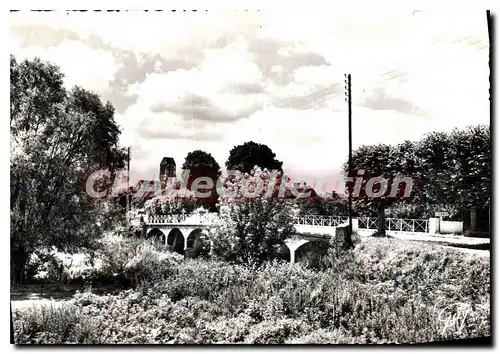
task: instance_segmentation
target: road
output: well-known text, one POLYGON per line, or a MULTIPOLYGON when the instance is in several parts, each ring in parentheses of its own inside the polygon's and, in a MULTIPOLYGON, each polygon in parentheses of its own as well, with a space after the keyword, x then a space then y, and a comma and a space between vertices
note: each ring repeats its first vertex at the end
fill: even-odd
MULTIPOLYGON (((465 248, 469 245, 473 245, 490 244, 490 238, 475 238, 456 235, 438 235, 419 233, 406 233, 387 231, 387 235, 396 238, 403 240, 424 242, 430 244, 434 243, 439 246, 467 253, 478 255, 482 257, 490 257, 490 250, 465 248), (448 243, 458 245, 462 244, 465 247, 453 246, 448 246, 441 243, 448 243)), ((369 237, 369 235, 373 234, 374 230, 363 230, 358 232, 359 235, 363 237, 369 237)))

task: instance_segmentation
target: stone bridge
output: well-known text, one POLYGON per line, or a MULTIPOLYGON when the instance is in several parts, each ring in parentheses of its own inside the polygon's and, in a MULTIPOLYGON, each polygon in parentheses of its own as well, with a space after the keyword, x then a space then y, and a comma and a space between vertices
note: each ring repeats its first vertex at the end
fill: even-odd
MULTIPOLYGON (((212 225, 217 221, 218 217, 217 213, 205 213, 207 214, 185 215, 163 215, 143 216, 146 229, 146 238, 154 238, 165 244, 178 253, 189 256, 194 247, 196 239, 203 233, 207 232, 212 225)), ((303 246, 312 242, 329 242, 331 238, 341 232, 347 232, 348 218, 343 217, 309 215, 296 217, 295 223, 296 234, 291 238, 283 242, 286 246, 288 255, 287 259, 294 263, 298 254, 303 246)), ((131 219, 132 225, 140 226, 140 217, 135 217, 131 219)))

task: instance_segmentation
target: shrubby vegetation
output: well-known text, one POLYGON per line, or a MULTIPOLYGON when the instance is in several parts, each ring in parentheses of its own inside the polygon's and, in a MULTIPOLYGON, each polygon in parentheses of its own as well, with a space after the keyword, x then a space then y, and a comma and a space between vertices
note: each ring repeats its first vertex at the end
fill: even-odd
POLYGON ((185 189, 179 190, 172 189, 166 191, 165 195, 160 195, 147 200, 144 204, 144 208, 147 214, 152 215, 172 215, 192 212, 195 207, 195 197, 193 192, 185 189))
MULTIPOLYGON (((77 294, 70 304, 56 308, 26 310, 14 313, 15 341, 21 343, 346 343, 423 342, 490 335, 490 267, 488 258, 482 258, 439 247, 392 239, 367 239, 359 242, 353 251, 331 254, 329 266, 320 271, 312 269, 301 263, 292 266, 280 261, 265 262, 259 266, 244 264, 231 264, 221 261, 181 260, 168 252, 164 262, 152 256, 147 247, 140 248, 137 253, 136 274, 143 280, 128 290, 100 296, 89 292, 77 294), (463 328, 458 321, 448 327, 439 313, 448 306, 459 302, 468 310, 463 328), (145 276, 145 269, 154 269, 149 276, 145 276), (141 263, 141 259, 149 259, 148 263, 141 263)), ((116 252, 117 259, 129 260, 131 256, 122 256, 123 252, 116 252)), ((107 264, 119 264, 113 271, 125 268, 114 259, 107 264)))
POLYGON ((222 198, 219 207, 219 219, 209 233, 207 243, 211 244, 213 254, 225 260, 243 263, 255 263, 259 264, 275 255, 284 241, 294 234, 294 218, 298 213, 298 208, 293 202, 284 198, 279 198, 276 194, 279 190, 279 185, 273 185, 272 176, 269 171, 256 168, 250 173, 241 173, 231 176, 224 182, 228 195, 222 198), (250 198, 247 194, 248 190, 253 194, 250 198), (259 192, 258 185, 262 186, 259 192))
POLYGON ((77 254, 78 257, 56 253, 49 258, 42 258, 37 260, 37 267, 32 278, 48 284, 55 283, 61 286, 75 285, 96 288, 113 286, 119 288, 124 288, 137 286, 152 279, 157 279, 167 274, 171 262, 178 263, 184 258, 180 254, 166 252, 166 247, 152 240, 146 240, 134 237, 125 237, 116 234, 108 233, 99 240, 98 250, 91 254, 77 254))

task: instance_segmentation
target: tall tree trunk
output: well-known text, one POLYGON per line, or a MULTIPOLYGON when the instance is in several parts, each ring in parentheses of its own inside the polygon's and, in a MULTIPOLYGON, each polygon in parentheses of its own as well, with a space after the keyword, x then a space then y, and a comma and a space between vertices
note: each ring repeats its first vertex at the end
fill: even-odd
POLYGON ((354 246, 352 239, 352 230, 348 229, 350 228, 348 227, 345 233, 344 243, 347 248, 353 248, 354 246))
POLYGON ((477 230, 477 207, 475 206, 473 206, 470 211, 471 223, 471 230, 472 232, 476 232, 477 230))
POLYGON ((142 239, 146 239, 147 237, 147 226, 142 217, 141 215, 141 222, 140 220, 141 224, 140 223, 141 227, 141 237, 142 239))
POLYGON ((14 331, 13 318, 12 307, 12 303, 10 303, 10 341, 11 343, 9 344, 15 344, 14 341, 14 331))
POLYGON ((377 232, 378 236, 386 236, 385 223, 385 207, 381 205, 378 208, 377 217, 378 215, 378 228, 377 232))
POLYGON ((19 285, 23 283, 24 279, 24 272, 27 261, 29 257, 29 253, 25 252, 23 248, 19 247, 19 248, 14 249, 11 255, 12 259, 11 260, 11 276, 13 284, 19 285))

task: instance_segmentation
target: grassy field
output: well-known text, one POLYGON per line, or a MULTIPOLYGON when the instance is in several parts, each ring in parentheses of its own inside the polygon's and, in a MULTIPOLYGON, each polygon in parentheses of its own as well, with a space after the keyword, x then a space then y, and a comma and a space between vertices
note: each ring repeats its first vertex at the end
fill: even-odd
POLYGON ((220 343, 411 343, 490 336, 490 259, 444 247, 396 239, 363 238, 356 246, 354 251, 338 254, 330 259, 328 269, 321 271, 310 269, 301 264, 291 265, 284 263, 271 262, 257 268, 214 261, 192 260, 181 260, 177 257, 153 257, 150 253, 142 266, 154 269, 136 282, 133 288, 103 295, 98 295, 88 292, 76 294, 70 302, 57 307, 26 308, 14 312, 15 339, 16 343, 187 343, 191 344, 220 343))

